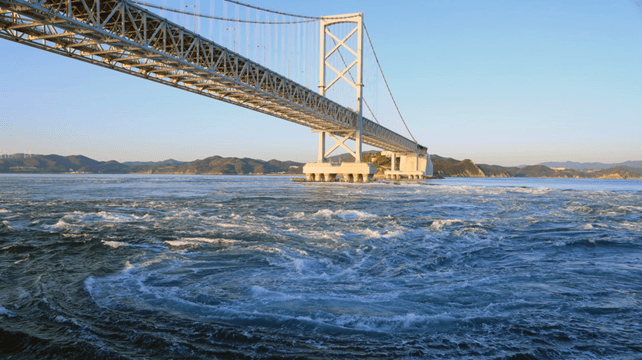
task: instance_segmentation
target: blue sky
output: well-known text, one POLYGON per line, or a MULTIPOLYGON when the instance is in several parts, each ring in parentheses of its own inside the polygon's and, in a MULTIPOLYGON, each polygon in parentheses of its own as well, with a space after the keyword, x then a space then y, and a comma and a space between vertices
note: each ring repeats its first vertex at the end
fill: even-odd
MULTIPOLYGON (((483 163, 506 165, 534 164, 546 161, 616 162, 642 159, 642 10, 633 0, 561 1, 536 0, 508 1, 353 1, 349 0, 307 1, 246 0, 258 6, 309 15, 328 15, 364 11, 366 23, 392 90, 414 136, 433 153, 483 163)), ((0 150, 12 153, 23 152, 85 155, 100 160, 193 160, 215 155, 303 161, 316 160, 317 136, 304 127, 224 103, 1 39, 0 42, 0 150)), ((178 8, 195 0, 164 0, 165 5, 178 8)), ((191 19, 178 19, 187 27, 191 19)))

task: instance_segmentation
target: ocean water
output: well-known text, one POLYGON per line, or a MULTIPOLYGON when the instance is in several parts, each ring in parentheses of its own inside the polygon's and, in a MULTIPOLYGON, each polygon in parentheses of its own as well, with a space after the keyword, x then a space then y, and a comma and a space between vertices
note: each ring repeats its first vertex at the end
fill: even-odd
POLYGON ((0 358, 26 359, 385 358, 504 359, 642 359, 642 181, 571 179, 437 179, 420 184, 391 184, 295 183, 286 177, 172 176, 0 175, 0 358))

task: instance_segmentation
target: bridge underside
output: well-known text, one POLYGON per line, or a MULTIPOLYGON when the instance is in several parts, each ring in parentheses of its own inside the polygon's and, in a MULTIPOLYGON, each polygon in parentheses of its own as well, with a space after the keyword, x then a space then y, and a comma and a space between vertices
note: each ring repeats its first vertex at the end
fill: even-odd
MULTIPOLYGON (((0 0, 0 38, 6 39, 150 80, 223 101, 319 130, 339 134, 356 127, 358 114, 278 74, 141 7, 124 0, 0 0)), ((426 153, 426 148, 368 119, 363 119, 363 142, 387 150, 426 153)))

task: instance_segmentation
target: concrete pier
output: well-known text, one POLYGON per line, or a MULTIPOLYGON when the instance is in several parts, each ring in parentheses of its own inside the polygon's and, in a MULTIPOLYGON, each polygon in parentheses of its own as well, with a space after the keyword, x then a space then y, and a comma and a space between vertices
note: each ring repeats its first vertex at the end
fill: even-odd
POLYGON ((429 154, 422 155, 412 152, 403 153, 388 151, 382 151, 381 155, 391 157, 391 169, 384 172, 387 179, 422 179, 426 176, 433 176, 433 166, 429 154))
POLYGON ((324 162, 319 162, 315 163, 307 163, 303 168, 303 173, 305 174, 308 181, 327 182, 331 182, 336 181, 338 176, 342 177, 344 182, 369 182, 373 180, 373 177, 376 172, 376 167, 369 163, 346 162, 339 164, 335 164, 324 162))

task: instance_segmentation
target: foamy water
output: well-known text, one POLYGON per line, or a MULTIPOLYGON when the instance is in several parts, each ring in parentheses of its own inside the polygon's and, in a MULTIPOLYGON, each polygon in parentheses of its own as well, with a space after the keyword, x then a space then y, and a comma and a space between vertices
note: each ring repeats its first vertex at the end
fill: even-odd
POLYGON ((590 358, 635 359, 642 356, 642 307, 642 181, 565 179, 446 179, 418 185, 292 183, 289 178, 203 176, 0 176, 0 354, 22 357, 107 358, 330 357, 335 358, 590 358))

